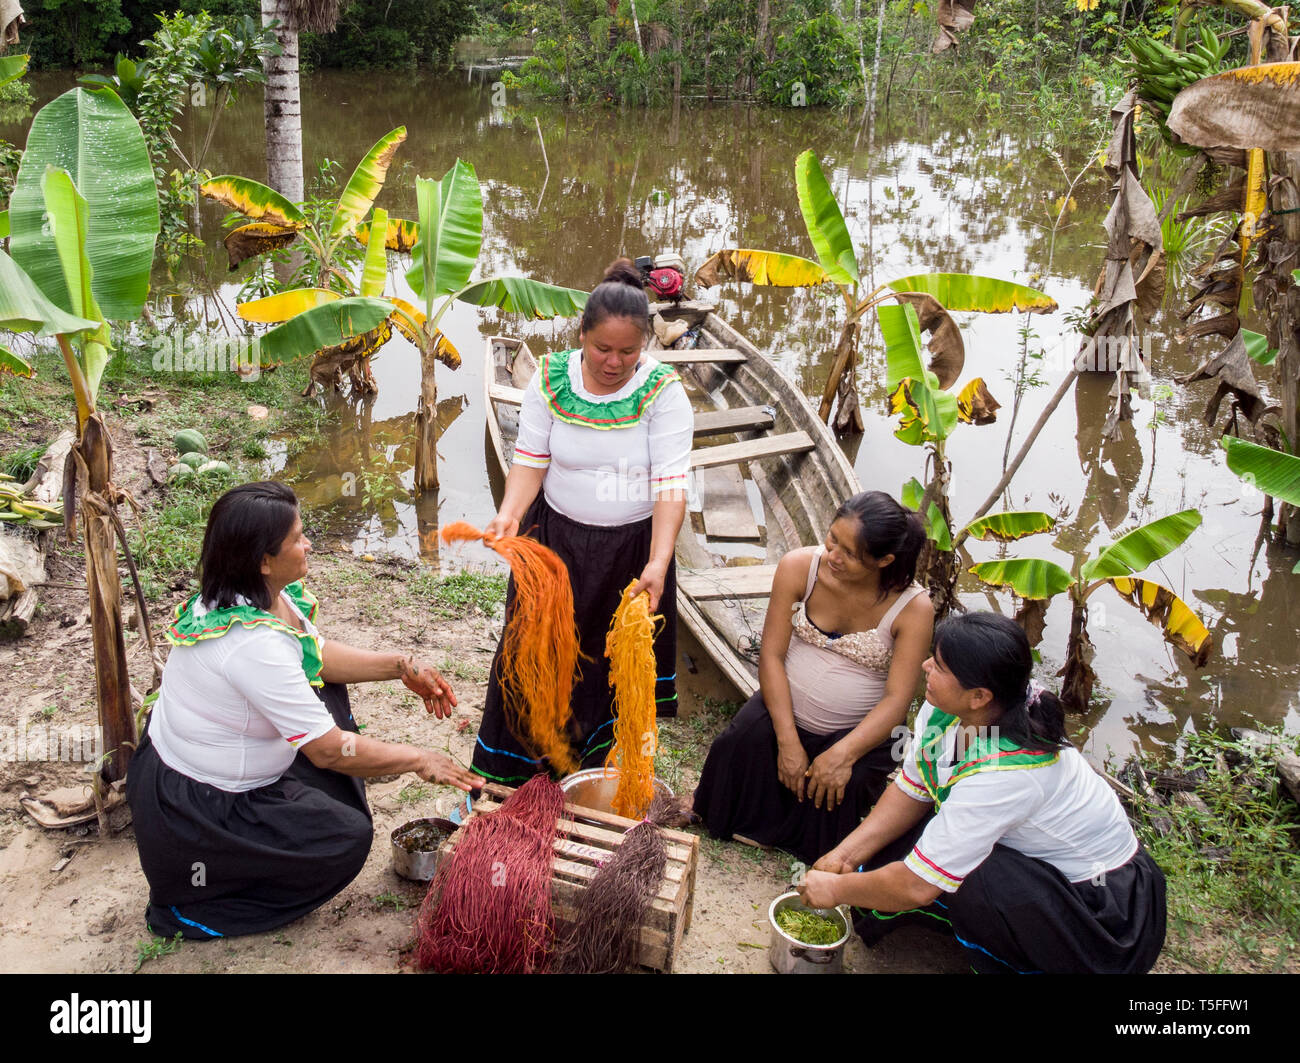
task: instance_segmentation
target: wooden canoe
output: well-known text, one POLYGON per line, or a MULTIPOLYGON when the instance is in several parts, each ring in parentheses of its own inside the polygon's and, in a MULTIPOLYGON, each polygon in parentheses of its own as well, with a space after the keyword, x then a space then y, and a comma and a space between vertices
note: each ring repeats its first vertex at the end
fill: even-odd
MULTIPOLYGON (((681 343, 695 343, 690 349, 666 349, 654 338, 648 346, 650 355, 676 366, 684 381, 696 415, 689 512, 676 545, 679 616, 741 694, 748 698, 758 687, 757 667, 760 636, 776 563, 787 550, 823 542, 838 504, 860 490, 852 465, 807 400, 754 345, 719 317, 709 303, 652 304, 652 312, 664 322, 683 320, 693 329, 681 343)), ((508 469, 518 431, 518 409, 536 363, 522 340, 497 335, 487 340, 485 401, 489 442, 503 473, 508 469)))

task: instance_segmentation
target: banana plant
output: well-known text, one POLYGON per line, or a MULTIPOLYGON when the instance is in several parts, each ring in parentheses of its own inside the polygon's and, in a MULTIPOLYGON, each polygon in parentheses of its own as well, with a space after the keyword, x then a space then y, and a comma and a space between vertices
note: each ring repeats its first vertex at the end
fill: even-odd
POLYGON ((331 213, 327 226, 313 222, 301 209, 273 189, 244 177, 216 177, 200 186, 202 193, 253 220, 232 230, 224 239, 232 270, 247 259, 293 243, 301 237, 313 256, 314 285, 239 304, 237 311, 245 321, 279 325, 259 338, 260 359, 268 362, 307 357, 312 359, 304 395, 310 395, 318 385, 339 386, 345 373, 350 376, 354 393, 374 394, 377 390, 369 365, 371 356, 398 330, 412 336, 415 331, 407 312, 412 308, 401 300, 381 298, 386 269, 382 258, 364 263, 360 289, 338 263, 339 250, 369 213, 384 184, 394 154, 407 137, 403 126, 383 136, 361 159, 331 213))
POLYGON ((839 400, 834 423, 837 432, 863 431, 856 386, 857 347, 864 316, 889 299, 911 303, 918 311, 924 330, 930 333, 931 369, 939 376, 941 387, 947 388, 957 379, 965 357, 960 334, 948 311, 1008 312, 1014 308, 1036 313, 1053 312, 1058 304, 1044 293, 1014 283, 981 276, 954 274, 921 274, 887 282, 861 296, 862 279, 857 264, 857 256, 842 213, 814 153, 807 149, 796 159, 795 176, 800 209, 818 261, 791 254, 734 247, 716 252, 696 271, 695 280, 705 288, 727 279, 781 287, 812 287, 833 283, 844 301, 846 317, 820 403, 819 415, 828 423, 837 395, 839 400))
MULTIPOLYGON (((975 564, 968 570, 987 585, 1011 588, 1025 603, 1018 617, 1035 643, 1041 637, 1043 617, 1049 599, 1068 592, 1073 607, 1065 664, 1058 674, 1064 678, 1060 697, 1067 711, 1084 712, 1089 706, 1096 675, 1090 664, 1095 652, 1087 631, 1088 601, 1102 586, 1111 586, 1161 630, 1165 640, 1188 656, 1196 667, 1203 666, 1212 649, 1212 635, 1190 607, 1166 587, 1136 575, 1177 548, 1201 523, 1201 514, 1190 509, 1152 521, 1118 538, 1094 557, 1077 561, 1073 572, 1047 560, 1032 558, 1001 559, 975 564)), ((981 539, 998 538, 995 516, 976 521, 966 529, 969 535, 981 539)))
MULTIPOLYGON (((108 782, 123 778, 137 737, 126 656, 116 544, 120 539, 130 568, 134 569, 115 506, 127 497, 114 485, 110 436, 94 402, 110 353, 109 320, 133 321, 142 313, 159 226, 157 191, 143 133, 124 103, 112 91, 77 88, 50 102, 34 118, 10 204, 10 257, 0 252, 0 327, 56 338, 75 396, 78 433, 64 477, 64 529, 70 539, 76 528, 74 501, 79 499, 86 540, 85 555, 95 663, 97 705, 107 756, 101 770, 108 782)), ((0 368, 30 376, 32 367, 11 351, 0 349, 0 368)), ((147 611, 137 580, 136 592, 143 630, 148 631, 147 611)))
POLYGON ((460 354, 438 326, 455 301, 524 314, 536 320, 579 315, 586 303, 588 293, 515 276, 498 275, 471 281, 481 250, 483 229, 482 192, 473 166, 459 158, 441 179, 416 178, 418 221, 389 218, 378 211, 373 221, 356 235, 367 245, 367 262, 384 254, 386 248, 411 252, 414 261, 405 280, 423 301, 423 312, 408 306, 402 311, 400 329, 414 341, 421 354, 421 393, 416 416, 415 484, 421 490, 436 488, 438 481, 436 458, 437 402, 435 366, 439 360, 453 368, 460 364, 460 354), (415 337, 407 330, 414 325, 415 337))

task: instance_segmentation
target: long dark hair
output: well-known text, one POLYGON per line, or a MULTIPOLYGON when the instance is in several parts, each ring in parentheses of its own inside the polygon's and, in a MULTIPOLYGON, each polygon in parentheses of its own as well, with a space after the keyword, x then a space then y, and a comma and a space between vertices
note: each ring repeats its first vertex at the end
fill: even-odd
POLYGON ((1003 735, 1024 748, 1050 748, 1070 745, 1065 729, 1065 714, 1059 699, 1049 691, 1040 690, 1033 704, 1029 704, 1029 684, 1033 663, 1030 645, 1024 631, 1012 618, 989 612, 973 612, 947 618, 935 629, 934 648, 946 667, 965 689, 986 688, 992 693, 994 703, 1004 711, 995 724, 1003 735))
POLYGON ((229 608, 241 596, 264 611, 273 604, 260 566, 265 555, 276 556, 293 526, 299 510, 296 496, 288 486, 274 480, 244 484, 229 490, 216 501, 209 515, 200 556, 201 599, 212 608, 229 608))
POLYGON ((919 518, 883 491, 870 491, 852 496, 837 508, 834 519, 852 518, 857 524, 856 545, 859 557, 880 558, 893 553, 895 559, 880 571, 879 577, 882 593, 903 590, 913 582, 917 560, 925 538, 919 518))
POLYGON ((581 319, 581 330, 586 333, 609 317, 628 318, 635 322, 644 336, 648 336, 650 332, 648 301, 640 272, 629 258, 618 258, 607 267, 602 280, 590 294, 581 319))

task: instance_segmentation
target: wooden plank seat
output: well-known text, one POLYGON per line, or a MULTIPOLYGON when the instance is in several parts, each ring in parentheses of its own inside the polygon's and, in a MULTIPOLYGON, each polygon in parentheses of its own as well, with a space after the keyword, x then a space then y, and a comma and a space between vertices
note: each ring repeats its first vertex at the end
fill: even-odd
POLYGON ((797 431, 767 437, 699 449, 692 452, 690 460, 690 468, 699 469, 788 454, 812 451, 815 445, 808 433, 797 431))
POLYGON ((679 569, 677 573, 678 587, 697 601, 723 600, 768 597, 776 569, 776 565, 744 565, 711 569, 679 569))

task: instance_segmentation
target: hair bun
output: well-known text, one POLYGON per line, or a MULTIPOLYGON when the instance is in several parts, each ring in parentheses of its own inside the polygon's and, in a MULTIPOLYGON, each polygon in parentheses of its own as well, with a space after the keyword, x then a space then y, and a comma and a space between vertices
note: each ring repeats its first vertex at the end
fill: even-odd
POLYGON ((644 291, 644 282, 640 272, 630 259, 624 257, 614 260, 605 271, 601 283, 615 283, 624 284, 644 291))

